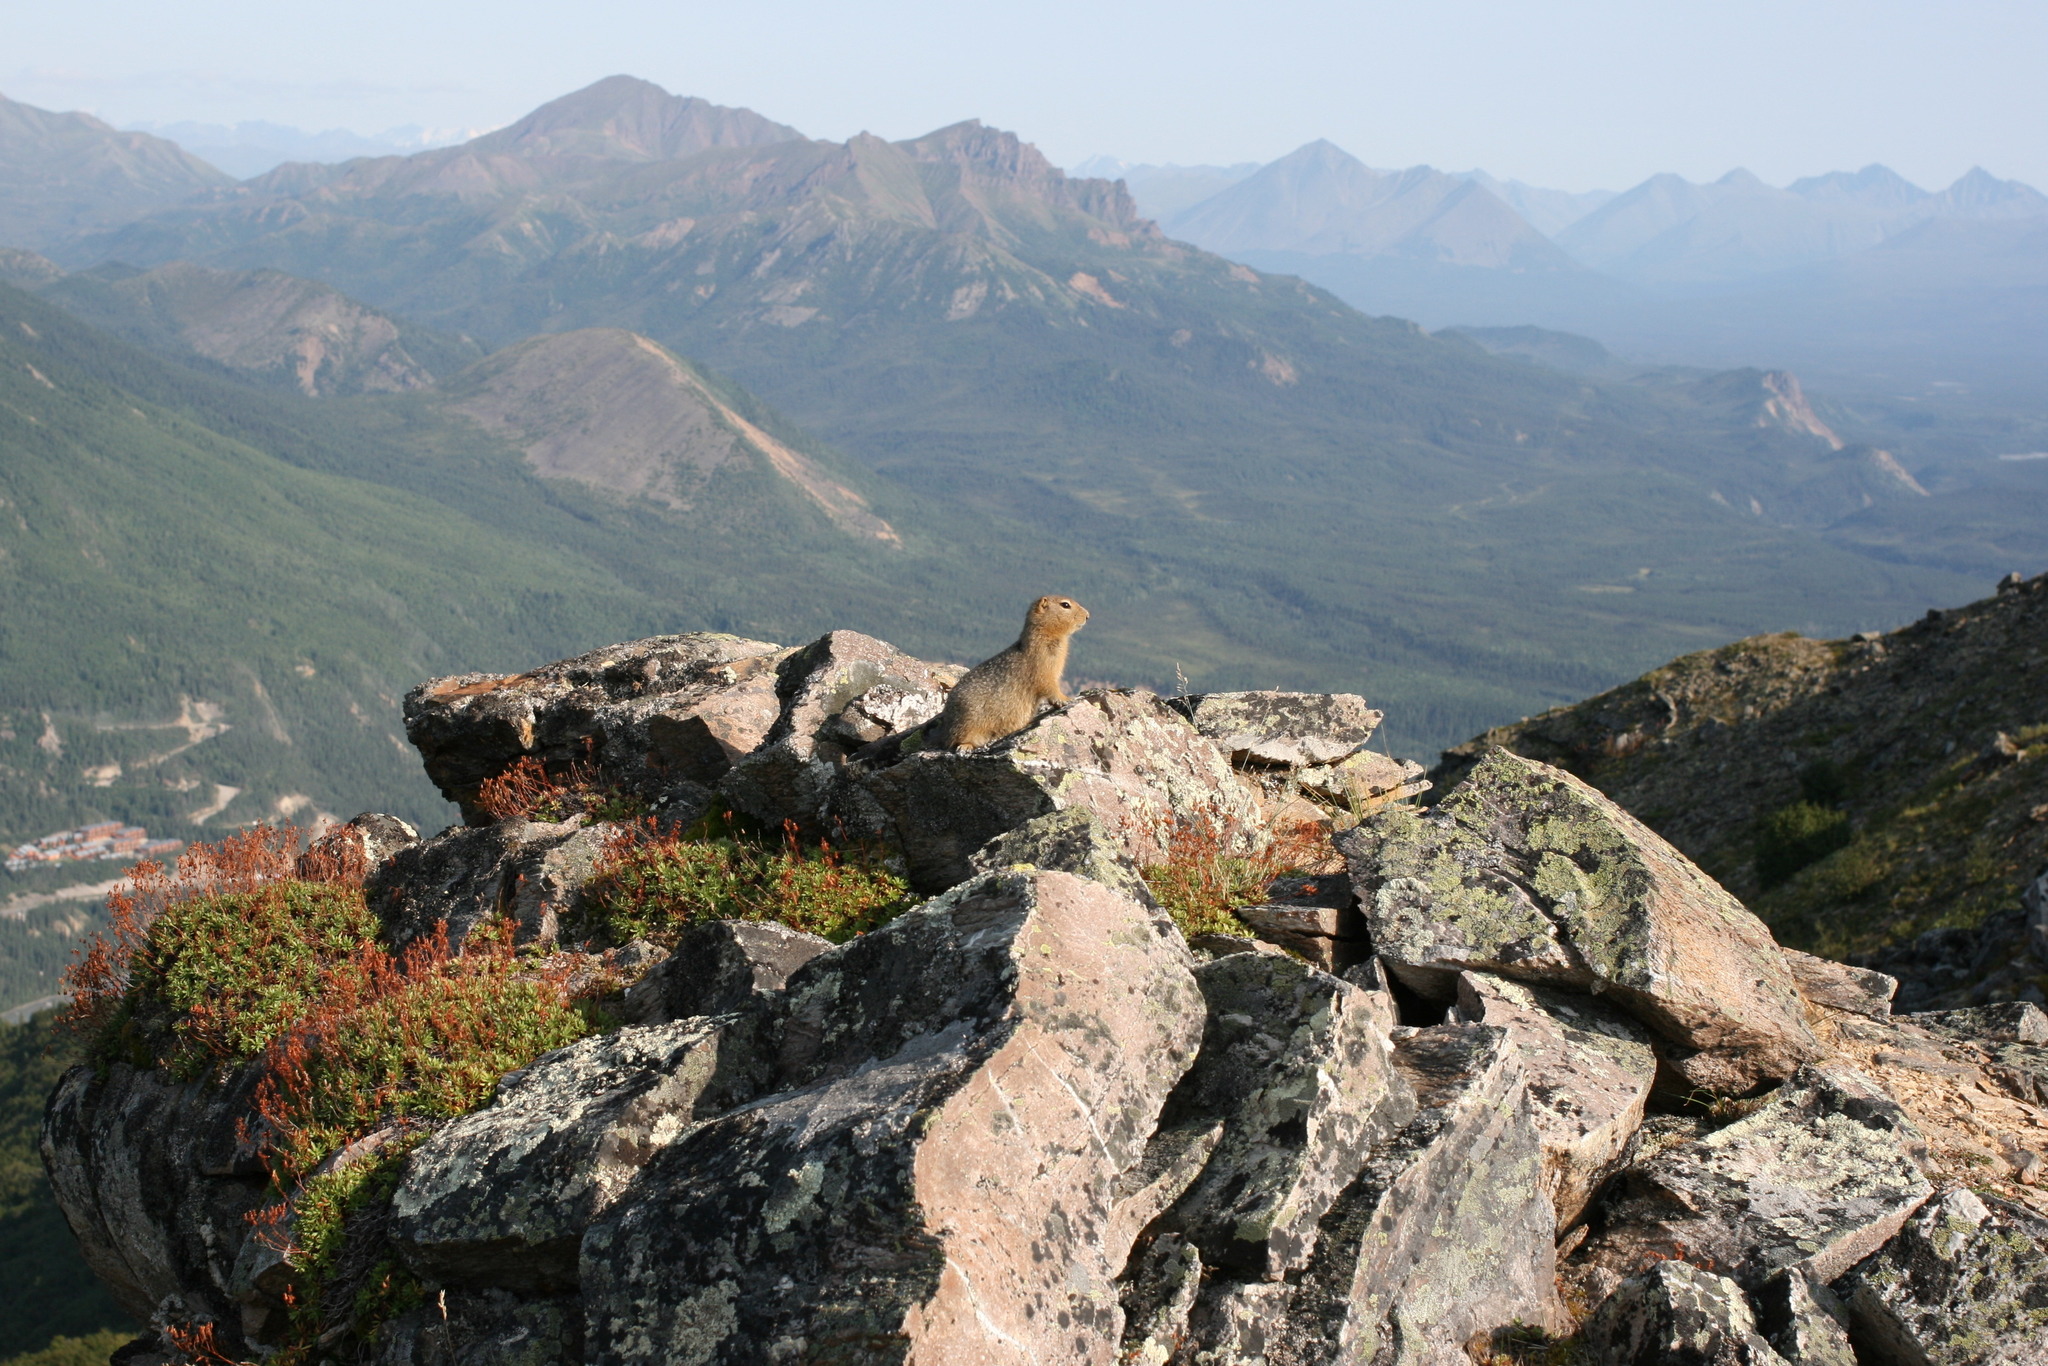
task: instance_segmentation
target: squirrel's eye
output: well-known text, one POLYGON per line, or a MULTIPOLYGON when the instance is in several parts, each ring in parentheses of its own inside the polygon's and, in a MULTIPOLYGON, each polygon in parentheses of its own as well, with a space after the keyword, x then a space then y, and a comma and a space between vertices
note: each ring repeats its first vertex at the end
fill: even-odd
POLYGON ((1060 606, 1063 608, 1071 609, 1073 605, 1070 601, 1062 600, 1060 606))

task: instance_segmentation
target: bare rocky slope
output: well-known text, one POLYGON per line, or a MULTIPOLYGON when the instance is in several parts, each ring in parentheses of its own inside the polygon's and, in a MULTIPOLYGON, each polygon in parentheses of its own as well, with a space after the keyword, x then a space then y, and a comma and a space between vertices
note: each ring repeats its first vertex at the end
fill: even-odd
POLYGON ((358 817, 299 876, 365 859, 364 895, 385 942, 483 944, 509 926, 536 981, 578 980, 609 1005, 598 1029, 502 1078, 478 1108, 442 1121, 375 1121, 282 1190, 264 1080, 294 1046, 184 1082, 142 1057, 73 1069, 51 1097, 42 1143, 57 1195, 96 1270, 152 1331, 119 1359, 432 1362, 1425 1363, 1550 1359, 1608 1362, 2032 1362, 2048 1328, 2048 1018, 2027 1004, 1894 1017, 1892 978, 1784 949, 1737 899, 1642 822, 1565 770, 1495 750, 1428 811, 1406 804, 1420 771, 1364 749, 1380 716, 1347 695, 1087 693, 979 752, 917 748, 957 673, 843 630, 796 649, 720 635, 658 636, 513 675, 467 674, 424 683, 406 699, 407 733, 466 822, 423 841, 389 817, 358 817), (701 920, 658 942, 590 939, 591 905, 619 834, 603 813, 629 801, 673 827, 719 811, 880 847, 925 901, 843 944, 758 922, 701 920), (1243 933, 1186 935, 1153 895, 1173 870, 1248 858, 1313 815, 1335 839, 1236 910, 1243 933), (596 814, 505 813, 507 782, 544 770, 609 792, 596 814), (337 1213, 316 1182, 353 1169, 383 1172, 337 1213), (281 1224, 246 1217, 285 1194, 281 1224))

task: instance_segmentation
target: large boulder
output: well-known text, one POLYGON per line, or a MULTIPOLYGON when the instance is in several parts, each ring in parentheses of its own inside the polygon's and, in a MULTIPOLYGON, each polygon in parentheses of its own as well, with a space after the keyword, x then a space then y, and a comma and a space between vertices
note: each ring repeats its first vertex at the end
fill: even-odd
POLYGON ((865 1359, 992 1363, 1111 1362, 1122 1325, 1113 1283, 1129 1252, 1130 1221, 1117 1218, 1117 1197, 1200 1039, 1202 1004, 1183 948, 1138 903, 1066 873, 988 874, 798 969, 778 1006, 781 1039, 774 1093, 701 1126, 655 1156, 583 1242, 582 1281, 590 1360, 613 1363, 865 1359))
POLYGON ((962 669, 915 659, 885 642, 851 631, 837 630, 782 658, 775 668, 776 717, 755 751, 735 763, 719 784, 720 797, 736 809, 772 827, 788 820, 815 832, 833 834, 853 814, 855 835, 879 834, 859 812, 845 811, 839 776, 846 756, 889 734, 910 730, 937 716, 962 669))
POLYGON ((1807 1068, 1753 1113, 1694 1141, 1665 1149, 1630 1168, 1600 1205, 1600 1229, 1577 1254, 1588 1264, 1622 1276, 1637 1274, 1657 1260, 1676 1257, 1711 1266, 1753 1289, 1786 1272, 1828 1283, 1883 1245, 1933 1192, 1913 1157, 1920 1135, 1894 1101, 1867 1079, 1846 1070, 1807 1068))
POLYGON ((1088 809, 1125 859, 1139 867, 1163 862, 1176 826, 1195 826, 1213 835, 1223 847, 1247 847, 1261 839, 1258 796, 1231 769, 1223 754, 1165 702, 1149 694, 1107 691, 1090 693, 1037 719, 1030 727, 980 750, 963 752, 926 751, 911 754, 892 766, 860 775, 860 786, 886 817, 906 859, 912 884, 923 890, 943 889, 972 874, 972 856, 989 841, 1038 817, 1073 808, 1088 809))
POLYGON ((2037 1366, 2048 1361, 2048 1222, 2018 1207, 1958 1188, 1925 1208, 1883 1251, 1856 1269, 1844 1285, 1853 1325, 1867 1360, 1887 1366, 2037 1366))
POLYGON ((269 1202, 261 1151, 248 1141, 256 1069, 247 1066, 220 1081, 177 1083, 165 1073, 115 1063, 102 1070, 80 1065, 65 1073, 48 1101, 41 1133, 41 1154, 53 1188, 86 1261, 131 1319, 145 1323, 168 1301, 189 1319, 220 1324, 233 1342, 241 1319, 234 1265, 250 1230, 247 1216, 269 1202))
POLYGON ((772 644, 713 632, 656 637, 609 647, 516 675, 467 674, 430 680, 409 692, 403 705, 407 735, 421 754, 428 776, 472 825, 493 819, 477 805, 480 786, 526 758, 539 759, 555 777, 568 776, 575 765, 594 771, 598 781, 658 805, 687 813, 708 803, 710 791, 737 759, 760 745, 779 716, 776 667, 790 652, 772 644))
POLYGON ((1457 970, 1471 969, 1605 996, 1668 1040, 1667 1063, 1693 1088, 1738 1095, 1819 1055, 1792 977, 1771 935, 1755 916, 1652 831, 1577 777, 1497 749, 1431 812, 1388 808, 1339 837, 1379 955, 1411 988, 1445 1000, 1455 995, 1457 970))
POLYGON ((1640 1126, 1656 1074, 1656 1058, 1647 1033, 1631 1019, 1597 999, 1469 971, 1460 975, 1457 1016, 1461 1021, 1505 1028, 1528 1077, 1529 1108, 1543 1151, 1547 1187, 1561 1230, 1573 1224, 1602 1183, 1624 1162, 1640 1126))

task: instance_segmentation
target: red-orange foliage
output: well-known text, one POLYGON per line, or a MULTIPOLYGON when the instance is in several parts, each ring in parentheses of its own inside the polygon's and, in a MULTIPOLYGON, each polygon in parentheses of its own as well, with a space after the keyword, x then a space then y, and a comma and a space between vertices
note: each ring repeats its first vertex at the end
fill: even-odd
MULTIPOLYGON (((145 944, 149 925, 170 905, 200 897, 254 891, 266 884, 297 876, 298 828, 259 825, 211 844, 195 844, 182 853, 171 868, 148 858, 127 869, 124 880, 108 897, 109 927, 93 936, 65 970, 63 984, 73 1002, 59 1019, 62 1026, 91 1036, 107 1023, 127 992, 134 956, 145 944)), ((343 860, 338 857, 319 866, 341 872, 343 860)))
POLYGON ((1258 853, 1239 853, 1228 833, 1211 820, 1179 821, 1168 834, 1166 862, 1143 869, 1146 883, 1190 939, 1205 933, 1244 934, 1244 928, 1232 913, 1235 907, 1259 903, 1273 879, 1288 872, 1320 873, 1340 865, 1328 829, 1315 821, 1300 821, 1273 829, 1269 842, 1258 853))
POLYGON ((521 819, 559 819, 589 808, 600 799, 597 789, 599 776, 594 765, 582 760, 571 761, 554 777, 540 758, 524 755, 503 772, 481 783, 475 805, 496 820, 521 819))

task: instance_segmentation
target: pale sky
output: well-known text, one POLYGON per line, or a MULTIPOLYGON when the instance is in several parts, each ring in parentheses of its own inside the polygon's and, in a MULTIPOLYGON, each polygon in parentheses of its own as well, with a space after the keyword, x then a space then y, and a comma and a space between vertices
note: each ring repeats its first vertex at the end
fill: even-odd
POLYGON ((624 72, 839 140, 863 128, 894 139, 971 117, 1018 132, 1065 166, 1100 151, 1133 161, 1262 162, 1323 136, 1378 167, 1426 163, 1572 189, 1624 188, 1662 170, 1704 181, 1741 165, 1772 182, 1880 161, 1932 189, 1976 165, 2048 189, 2048 4, 2040 0, 1521 0, 1321 0, 1252 4, 1036 0, 1029 4, 789 0, 360 0, 314 7, 267 0, 66 0, 58 5, 9 0, 0 7, 0 93, 51 109, 88 109, 115 123, 254 120, 373 133, 398 125, 487 130, 602 76, 624 72))

